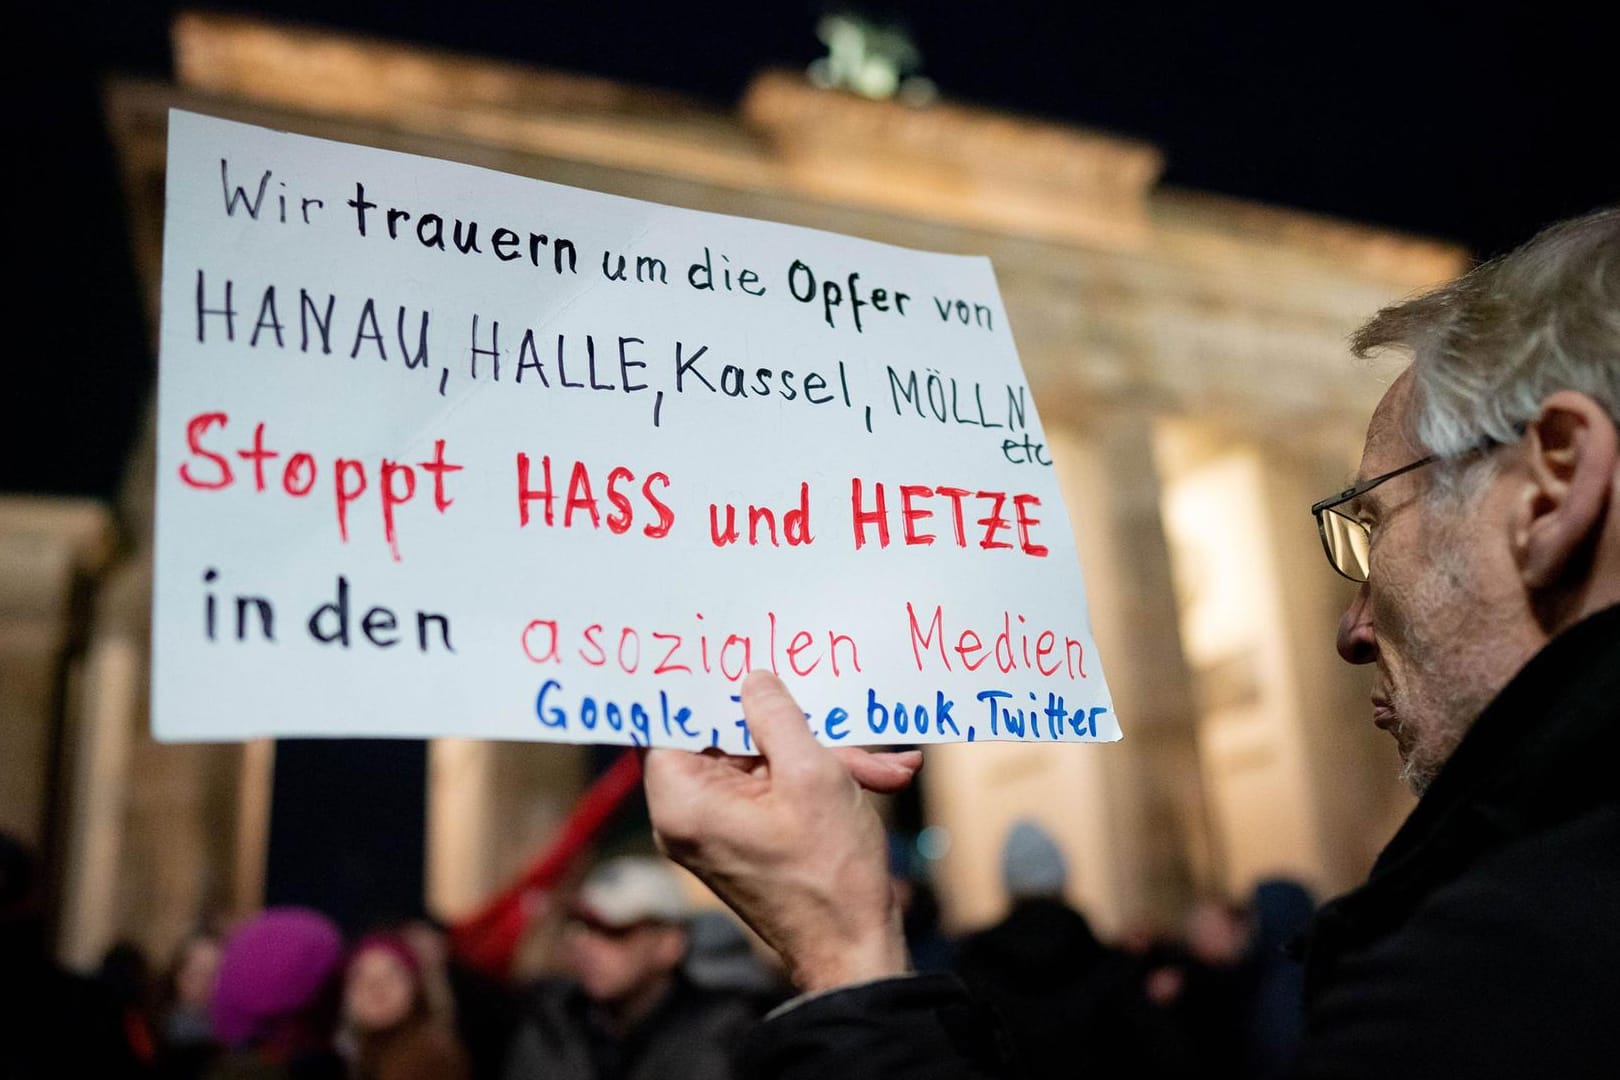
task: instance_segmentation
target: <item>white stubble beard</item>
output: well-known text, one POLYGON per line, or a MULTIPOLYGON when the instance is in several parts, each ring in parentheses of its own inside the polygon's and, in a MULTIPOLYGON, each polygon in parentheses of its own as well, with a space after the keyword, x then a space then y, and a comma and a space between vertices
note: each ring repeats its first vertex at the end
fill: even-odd
POLYGON ((1401 780, 1417 797, 1423 795, 1495 692, 1483 677, 1494 660, 1490 620, 1483 614, 1490 609, 1475 587, 1470 567, 1456 536, 1440 535, 1430 549, 1427 569, 1413 586, 1407 622, 1408 677, 1422 673, 1421 691, 1411 684, 1396 707, 1397 722, 1395 734, 1402 758, 1401 780), (1411 717, 1422 717, 1421 724, 1414 725, 1411 717))

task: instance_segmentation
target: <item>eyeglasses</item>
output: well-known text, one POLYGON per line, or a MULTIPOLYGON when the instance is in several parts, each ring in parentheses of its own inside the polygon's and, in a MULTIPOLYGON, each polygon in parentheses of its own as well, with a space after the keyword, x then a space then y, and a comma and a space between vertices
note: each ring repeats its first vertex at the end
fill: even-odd
POLYGON ((613 924, 595 916, 588 912, 576 910, 570 912, 564 925, 565 929, 576 933, 587 932, 601 938, 617 941, 625 940, 643 929, 663 925, 659 920, 650 918, 639 919, 623 924, 613 924))
POLYGON ((1316 503, 1311 507, 1327 557, 1337 573, 1353 582, 1364 583, 1369 579, 1371 538, 1369 529, 1361 522, 1336 508, 1359 497, 1389 480, 1437 461, 1441 455, 1432 454, 1423 458, 1347 488, 1337 494, 1316 503))
MULTIPOLYGON (((1432 454, 1391 471, 1361 482, 1314 504, 1311 508, 1329 562, 1340 575, 1356 583, 1364 583, 1369 580, 1371 538, 1368 526, 1336 508, 1357 498, 1389 480, 1440 460, 1443 455, 1432 454)), ((1460 457, 1482 452, 1500 444, 1495 439, 1487 438, 1463 453, 1460 457)), ((1525 425, 1516 425, 1515 430, 1522 436, 1525 425)))

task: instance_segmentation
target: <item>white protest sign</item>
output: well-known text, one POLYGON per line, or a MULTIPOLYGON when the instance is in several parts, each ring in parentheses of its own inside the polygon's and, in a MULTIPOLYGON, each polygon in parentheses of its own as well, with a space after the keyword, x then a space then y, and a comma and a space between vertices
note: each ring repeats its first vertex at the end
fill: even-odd
POLYGON ((988 259, 923 253, 797 227, 676 209, 439 161, 280 133, 177 111, 170 114, 160 361, 153 683, 153 731, 164 741, 266 736, 446 736, 751 749, 736 696, 751 667, 780 672, 828 744, 1112 740, 1120 735, 1092 637, 1073 539, 988 259))

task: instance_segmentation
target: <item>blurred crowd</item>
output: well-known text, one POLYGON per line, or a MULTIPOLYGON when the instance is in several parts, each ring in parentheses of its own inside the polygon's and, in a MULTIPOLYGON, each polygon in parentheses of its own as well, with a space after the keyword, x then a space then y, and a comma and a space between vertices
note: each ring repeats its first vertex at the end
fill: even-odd
MULTIPOLYGON (((773 958, 728 911, 694 904, 683 875, 658 856, 634 854, 601 859, 575 886, 532 903, 541 953, 521 978, 475 966, 456 954, 448 927, 422 914, 345 935, 330 917, 307 907, 272 907, 234 924, 202 926, 155 959, 126 941, 109 948, 94 974, 69 972, 52 960, 39 895, 40 867, 27 847, 0 835, 0 981, 7 1031, 0 1039, 3 1077, 84 1076, 211 1080, 643 1080, 730 1077, 734 1054, 752 1026, 794 993, 773 958)), ((1008 909, 997 923, 957 938, 941 929, 939 899, 907 840, 895 837, 890 862, 915 969, 956 972, 995 1013, 1029 1078, 1123 1075, 1148 1078, 1284 1076, 1302 1028, 1300 965, 1287 951, 1313 914, 1306 888, 1289 880, 1262 881, 1242 904, 1216 897, 1198 900, 1170 932, 1135 928, 1116 941, 1104 941, 1065 896, 1072 884, 1064 854, 1039 823, 1023 819, 1009 831, 1000 856, 1008 909)))

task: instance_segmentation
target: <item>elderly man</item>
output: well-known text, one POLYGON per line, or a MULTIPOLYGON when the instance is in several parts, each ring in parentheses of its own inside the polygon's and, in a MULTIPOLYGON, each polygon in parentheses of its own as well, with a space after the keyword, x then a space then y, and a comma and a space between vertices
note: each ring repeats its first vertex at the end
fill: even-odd
MULTIPOLYGON (((1356 337, 1357 352, 1400 346, 1414 357, 1371 416, 1358 483, 1313 508, 1333 567, 1360 585, 1338 631, 1338 649, 1347 662, 1374 665, 1373 721, 1393 735, 1419 803, 1361 888, 1324 908, 1307 943, 1307 1037, 1299 1073, 1321 1077, 1606 1076, 1620 1055, 1620 782, 1620 402, 1620 212, 1608 210, 1548 230, 1522 248, 1433 293, 1382 311, 1356 337)), ((1002 1076, 999 1045, 971 998, 948 977, 910 975, 883 868, 882 830, 858 790, 892 791, 908 782, 921 758, 821 748, 781 682, 757 672, 743 684, 743 703, 762 757, 730 760, 654 750, 645 762, 653 822, 667 850, 699 874, 780 952, 804 995, 764 1024, 749 1047, 754 1074, 770 1076, 1002 1076)))

